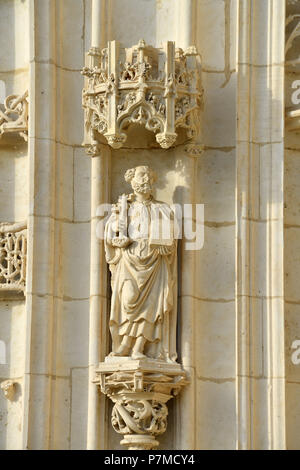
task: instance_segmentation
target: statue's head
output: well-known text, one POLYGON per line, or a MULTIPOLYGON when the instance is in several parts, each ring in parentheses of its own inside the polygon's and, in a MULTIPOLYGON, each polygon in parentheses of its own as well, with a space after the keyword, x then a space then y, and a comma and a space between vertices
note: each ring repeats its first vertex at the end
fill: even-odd
POLYGON ((146 166, 137 166, 137 167, 127 170, 124 177, 126 182, 130 183, 135 194, 140 194, 146 196, 146 197, 151 195, 153 190, 153 186, 156 180, 156 175, 154 171, 150 167, 146 166))

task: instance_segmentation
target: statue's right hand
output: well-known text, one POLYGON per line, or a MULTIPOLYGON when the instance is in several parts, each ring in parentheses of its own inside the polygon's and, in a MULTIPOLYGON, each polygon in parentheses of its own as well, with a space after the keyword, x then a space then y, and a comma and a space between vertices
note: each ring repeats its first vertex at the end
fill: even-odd
POLYGON ((112 246, 114 246, 120 248, 124 248, 128 246, 131 242, 131 240, 127 237, 114 237, 112 240, 112 246))

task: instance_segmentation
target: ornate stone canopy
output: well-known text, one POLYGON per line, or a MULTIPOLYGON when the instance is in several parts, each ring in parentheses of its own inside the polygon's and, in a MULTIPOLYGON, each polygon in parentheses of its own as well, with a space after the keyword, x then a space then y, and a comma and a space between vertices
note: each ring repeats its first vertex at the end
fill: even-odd
POLYGON ((190 47, 185 51, 179 48, 175 49, 175 42, 168 41, 161 49, 146 45, 145 40, 140 40, 138 44, 130 48, 124 48, 116 41, 110 41, 106 49, 91 48, 87 55, 87 65, 82 72, 85 77, 85 84, 83 92, 83 106, 85 110, 85 137, 84 144, 88 147, 94 145, 104 137, 110 146, 116 149, 121 148, 127 140, 128 129, 133 124, 137 124, 154 133, 157 143, 163 148, 168 148, 174 144, 178 136, 179 127, 184 130, 184 140, 194 139, 199 134, 200 118, 199 114, 202 94, 200 78, 200 65, 199 56, 195 47, 190 47))

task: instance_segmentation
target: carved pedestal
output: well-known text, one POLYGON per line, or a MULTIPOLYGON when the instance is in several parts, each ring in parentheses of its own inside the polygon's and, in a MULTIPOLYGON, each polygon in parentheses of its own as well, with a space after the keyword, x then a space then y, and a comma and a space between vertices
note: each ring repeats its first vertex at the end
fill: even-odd
POLYGON ((131 450, 152 450, 160 444, 155 438, 166 431, 168 410, 166 404, 173 396, 177 395, 182 387, 187 384, 186 375, 180 364, 146 358, 137 360, 126 357, 107 357, 104 362, 99 364, 94 382, 100 385, 102 393, 106 394, 114 403, 112 414, 112 425, 115 431, 124 436, 121 444, 131 450))

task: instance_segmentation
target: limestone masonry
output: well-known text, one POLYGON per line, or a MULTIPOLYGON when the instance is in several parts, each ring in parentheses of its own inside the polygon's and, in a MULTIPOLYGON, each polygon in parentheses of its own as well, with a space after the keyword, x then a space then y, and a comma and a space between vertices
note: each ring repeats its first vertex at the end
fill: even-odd
POLYGON ((0 449, 98 450, 181 449, 300 449, 300 0, 0 0, 0 449))

